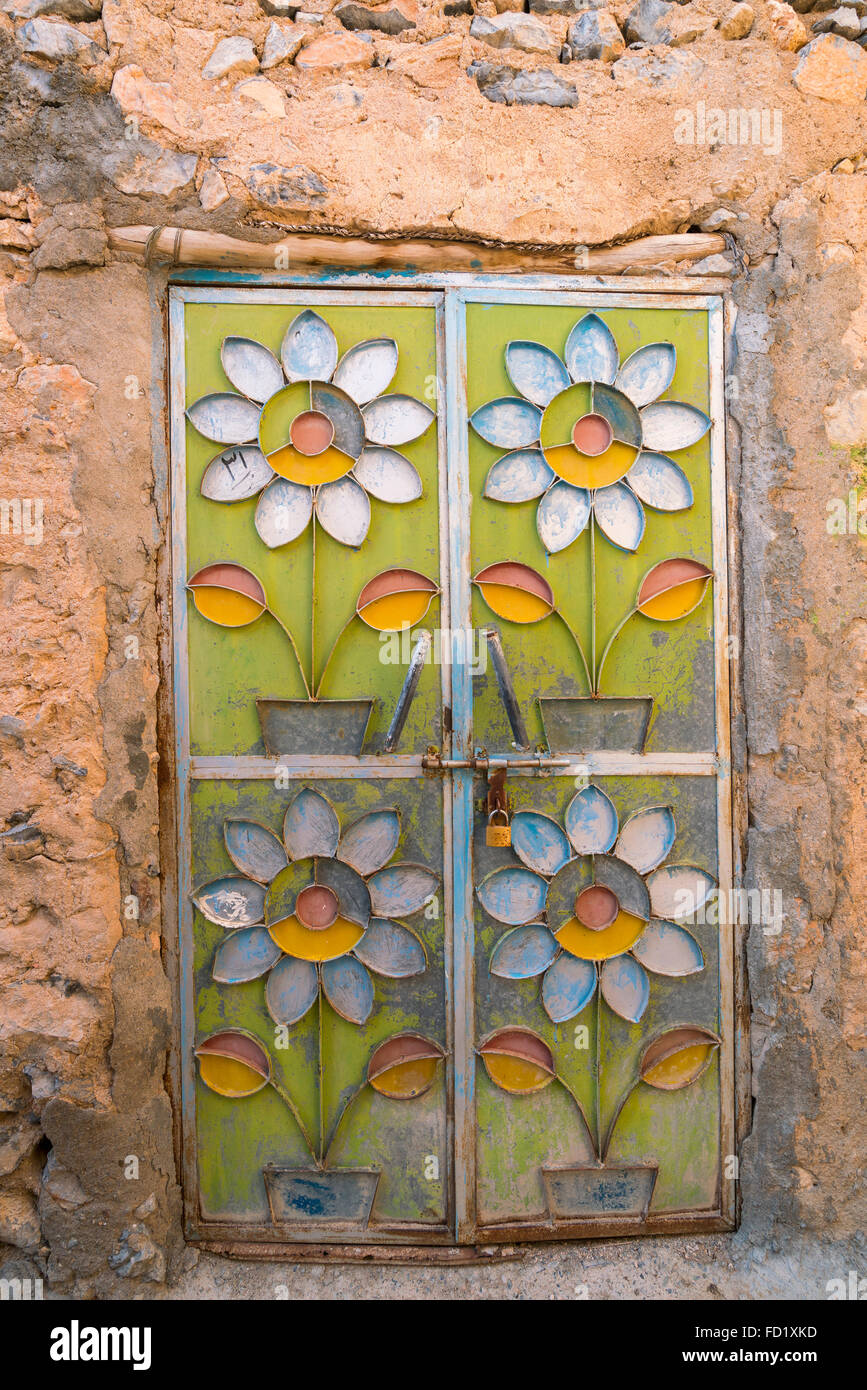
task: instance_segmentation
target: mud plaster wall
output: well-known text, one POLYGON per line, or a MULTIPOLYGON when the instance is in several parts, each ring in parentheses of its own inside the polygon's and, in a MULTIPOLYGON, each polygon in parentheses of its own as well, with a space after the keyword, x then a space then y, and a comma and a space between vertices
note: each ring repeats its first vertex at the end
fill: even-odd
MULTIPOLYGON (((828 532, 828 503, 867 484, 867 77, 867 56, 849 35, 803 53, 823 10, 800 15, 769 0, 738 7, 701 0, 671 9, 624 53, 611 33, 604 57, 584 59, 568 39, 578 6, 562 0, 563 13, 513 14, 505 50, 479 35, 478 19, 503 28, 492 0, 480 0, 476 14, 446 15, 439 2, 332 9, 324 0, 294 18, 294 7, 194 0, 10 0, 0 18, 0 90, 4 91, 0 192, 0 496, 45 501, 41 545, 6 526, 0 540, 2 671, 0 826, 0 1277, 41 1276, 53 1292, 95 1296, 495 1296, 827 1296, 827 1280, 867 1272, 864 1103, 867 1042, 864 716, 867 711, 867 631, 864 538, 828 532), (730 353, 731 469, 740 527, 743 645, 736 653, 748 800, 746 885, 782 890, 786 917, 781 935, 750 934, 752 1079, 742 1116, 741 1229, 731 1236, 539 1249, 518 1263, 462 1271, 238 1264, 184 1248, 166 1074, 173 1004, 161 950, 161 879, 172 859, 160 836, 157 712, 160 640, 159 584, 167 528, 163 316, 166 277, 108 253, 105 227, 139 222, 205 228, 264 240, 286 227, 588 247, 654 232, 724 227, 741 266, 732 291, 738 312, 730 353), (782 147, 676 141, 678 111, 716 107, 780 112, 782 147), (222 77, 202 75, 220 39, 243 39, 222 77)), ((621 36, 642 33, 617 2, 607 14, 621 36)))

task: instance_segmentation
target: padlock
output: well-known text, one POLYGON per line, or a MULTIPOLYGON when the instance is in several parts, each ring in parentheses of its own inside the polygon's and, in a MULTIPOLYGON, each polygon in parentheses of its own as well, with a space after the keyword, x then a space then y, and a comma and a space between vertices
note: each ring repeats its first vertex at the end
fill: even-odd
POLYGON ((507 847, 511 845, 511 829, 507 811, 501 808, 493 810, 489 815, 486 830, 486 845, 492 847, 507 847), (494 822, 494 817, 503 817, 502 822, 495 824, 494 822))

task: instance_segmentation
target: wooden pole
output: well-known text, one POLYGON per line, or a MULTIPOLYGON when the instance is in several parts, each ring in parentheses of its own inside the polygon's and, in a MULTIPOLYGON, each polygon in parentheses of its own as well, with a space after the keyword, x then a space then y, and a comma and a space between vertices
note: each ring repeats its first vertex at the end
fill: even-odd
POLYGON ((568 251, 525 251, 506 247, 494 248, 462 242, 420 240, 378 241, 297 233, 271 243, 250 242, 211 232, 165 227, 159 230, 145 225, 110 228, 108 238, 111 250, 182 266, 221 267, 262 271, 293 271, 302 266, 327 266, 351 270, 399 269, 420 272, 456 272, 510 274, 529 273, 554 273, 617 274, 626 270, 649 269, 667 263, 693 261, 726 251, 724 236, 707 232, 651 236, 608 248, 579 247, 568 251))

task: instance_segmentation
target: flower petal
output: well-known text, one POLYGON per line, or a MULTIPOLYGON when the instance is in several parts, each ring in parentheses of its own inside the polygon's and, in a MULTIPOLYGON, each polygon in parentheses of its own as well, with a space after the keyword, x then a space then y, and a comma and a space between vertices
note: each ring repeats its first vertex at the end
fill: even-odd
POLYGON ((227 928, 245 927, 262 923, 265 898, 265 887, 261 884, 242 877, 225 876, 198 889, 192 896, 192 901, 209 922, 227 928))
POLYGON ((546 876, 553 875, 568 862, 571 854, 568 840, 560 825, 552 818, 536 811, 523 811, 515 813, 511 822, 511 846, 520 860, 530 869, 546 876))
POLYGON ((704 959, 701 948, 695 939, 685 928, 664 920, 652 920, 632 949, 634 955, 646 969, 663 976, 682 977, 703 971, 704 959))
POLYGON ((352 478, 347 476, 336 481, 322 485, 317 491, 315 506, 317 518, 325 530, 336 540, 346 546, 357 548, 363 543, 369 529, 371 513, 369 498, 363 487, 352 478))
POLYGON ((629 818, 623 826, 615 848, 616 856, 627 863, 640 874, 647 874, 657 867, 667 856, 673 846, 676 835, 676 824, 672 809, 667 806, 657 806, 640 810, 629 818))
POLYGON ((492 975, 508 979, 523 979, 532 978, 542 973, 555 959, 559 950, 558 943, 548 928, 539 924, 517 926, 500 937, 492 952, 489 968, 492 975))
POLYGON ((676 402, 659 402, 645 407, 641 410, 644 446, 649 450, 670 453, 689 447, 702 438, 710 428, 711 422, 709 417, 699 409, 688 404, 676 402))
POLYGON ((270 548, 276 548, 289 543, 303 533, 310 521, 313 509, 313 493, 310 487, 295 483, 281 477, 276 477, 262 492, 257 505, 254 520, 255 529, 263 542, 270 548))
POLYGON ((592 381, 610 384, 614 382, 619 362, 619 351, 611 330, 596 313, 588 313, 575 324, 568 337, 564 354, 566 366, 573 381, 592 381))
POLYGON ((428 429, 435 418, 435 412, 424 403, 411 396, 402 394, 392 394, 375 398, 365 406, 362 412, 365 424, 366 439, 373 444, 392 446, 405 444, 421 436, 428 429))
POLYGON ((376 446, 368 446, 363 449, 353 469, 354 476, 364 489, 375 498, 393 504, 408 503, 422 496, 422 481, 415 467, 405 456, 393 449, 376 446))
POLYGON ((334 431, 333 446, 354 460, 360 456, 364 445, 365 426, 361 410, 349 396, 334 385, 321 382, 314 382, 310 394, 312 408, 325 414, 333 425, 334 431))
POLYGON ((221 348, 221 360, 224 372, 234 388, 260 405, 284 385, 283 371, 276 357, 262 344, 252 339, 232 335, 224 339, 221 348))
POLYGON ((186 411, 187 418, 197 431, 207 439, 223 444, 255 443, 257 438, 260 406, 243 396, 232 393, 214 393, 198 399, 186 411))
POLYGON ((518 503, 541 496, 554 480, 555 475, 548 465, 540 449, 517 449, 503 456, 492 465, 485 480, 483 495, 492 500, 510 503, 518 503))
POLYGON ((578 792, 567 807, 565 818, 565 828, 570 842, 578 854, 603 854, 608 852, 614 844, 618 830, 618 817, 613 802, 600 788, 590 784, 578 792))
POLYGON ((636 406, 641 407, 653 402, 668 389, 674 376, 676 365, 676 354, 674 346, 668 342, 659 342, 640 347, 625 360, 613 384, 631 399, 636 406))
POLYGON ((338 1014, 348 1022, 359 1025, 365 1023, 372 1010, 374 1001, 374 990, 372 980, 365 966, 351 956, 343 956, 338 959, 326 962, 321 966, 323 989, 329 1002, 338 1014))
POLYGON ((386 390, 398 368, 398 345, 391 337, 367 340, 357 344, 348 350, 338 364, 333 376, 333 383, 344 391, 361 407, 386 390))
POLYGON ((224 821, 223 831, 225 844, 230 860, 240 872, 261 883, 268 884, 287 864, 287 856, 283 844, 275 834, 257 822, 241 819, 224 821))
POLYGON ((293 861, 318 856, 333 857, 338 847, 340 830, 338 818, 329 801, 319 792, 311 788, 306 787, 301 789, 291 802, 284 817, 283 838, 289 856, 293 861))
POLYGON ((368 882, 373 913, 378 916, 398 918, 411 915, 426 904, 439 885, 439 876, 426 866, 409 863, 398 863, 375 873, 368 882))
POLYGON ((411 977, 423 973, 427 967, 427 956, 423 943, 416 934, 403 924, 379 918, 372 918, 361 940, 354 949, 354 955, 371 970, 384 977, 399 979, 411 977))
POLYGON ((694 498, 691 484, 682 469, 666 455, 652 452, 642 452, 627 474, 627 480, 634 493, 647 505, 662 511, 679 511, 692 506, 694 498))
POLYGON ((307 1012, 317 998, 319 983, 315 964, 286 956, 271 970, 265 989, 265 1005, 273 1021, 279 1025, 290 1025, 300 1020, 307 1012))
POLYGON ((400 816, 395 808, 389 807, 367 813, 350 825, 342 837, 337 850, 337 857, 364 877, 383 867, 389 860, 397 848, 400 836, 400 816))
POLYGON ((536 520, 538 534, 546 550, 551 554, 567 548, 586 528, 591 509, 591 495, 589 491, 559 480, 546 493, 539 503, 536 520))
POLYGON ((600 528, 608 539, 619 548, 632 552, 638 548, 643 537, 646 521, 644 511, 639 501, 629 487, 622 483, 616 483, 596 491, 594 502, 594 513, 600 528))
POLYGON ((542 412, 538 407, 518 397, 502 397, 487 403, 474 412, 469 422, 477 434, 487 442, 502 448, 515 450, 538 442, 542 412))
POLYGON ((569 1021, 582 1011, 594 996, 597 980, 596 966, 593 962, 581 960, 563 951, 545 974, 542 986, 542 1003, 549 1017, 556 1023, 569 1021))
POLYGON ((612 1011, 628 1022, 637 1023, 643 1015, 649 1001, 650 990, 648 977, 642 966, 629 953, 604 961, 600 974, 600 989, 602 996, 612 1011))
POLYGON ((505 367, 510 380, 518 392, 533 404, 543 408, 549 404, 553 397, 570 385, 569 375, 561 359, 550 349, 536 342, 518 340, 509 343, 505 351, 505 367))
POLYGON ((280 958, 281 952, 265 926, 256 926, 232 932, 219 947, 215 955, 212 970, 213 979, 221 983, 236 984, 250 981, 262 977, 280 958))
POLYGON ((477 885, 476 892, 480 902, 491 917, 508 925, 522 925, 532 922, 544 909, 547 890, 547 884, 544 878, 526 868, 505 867, 492 872, 477 885))
POLYGON ((255 495, 273 479, 274 473, 261 450, 252 444, 225 449, 210 461, 201 479, 200 488, 201 495, 209 500, 226 503, 247 499, 255 495))
POLYGON ((655 870, 648 879, 652 912, 655 917, 677 920, 693 916, 707 901, 712 892, 717 888, 717 883, 713 876, 696 866, 686 864, 664 865, 655 870))
POLYGON ((330 326, 313 310, 307 309, 298 315, 291 323, 284 337, 281 348, 281 360, 288 382, 303 380, 329 381, 337 364, 338 351, 336 338, 330 326))

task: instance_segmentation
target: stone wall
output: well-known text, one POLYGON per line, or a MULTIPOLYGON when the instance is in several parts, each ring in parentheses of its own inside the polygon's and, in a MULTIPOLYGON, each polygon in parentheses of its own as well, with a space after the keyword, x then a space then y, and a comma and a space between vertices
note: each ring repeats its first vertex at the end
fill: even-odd
POLYGON ((697 228, 728 232, 730 256, 693 271, 733 270, 732 473, 740 525, 744 646, 736 653, 747 755, 747 885, 782 889, 787 920, 779 937, 753 933, 749 953, 753 1099, 743 1107, 742 1226, 735 1236, 539 1250, 515 1267, 462 1271, 345 1272, 333 1288, 344 1294, 482 1296, 764 1295, 826 1297, 826 1280, 867 1273, 864 1112, 867 1001, 863 910, 867 683, 864 540, 858 525, 867 451, 867 0, 834 8, 727 0, 613 0, 607 9, 566 0, 385 0, 306 0, 306 10, 275 0, 7 0, 0 15, 0 88, 5 94, 0 162, 0 566, 3 667, 0 805, 0 1273, 41 1275, 55 1292, 119 1297, 204 1294, 317 1296, 323 1276, 288 1266, 230 1264, 183 1247, 167 1067, 173 1004, 161 948, 160 891, 172 854, 160 835, 157 711, 162 625, 158 595, 167 519, 163 318, 166 274, 109 253, 106 228, 137 223, 203 228, 266 241, 288 229, 578 248, 697 228))

